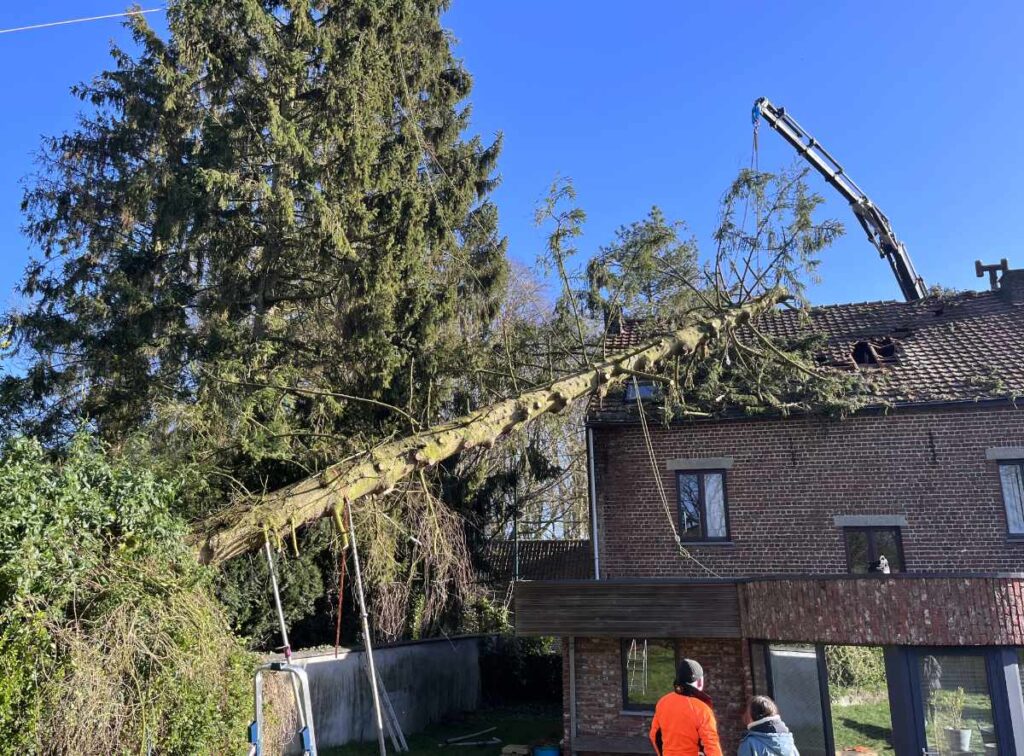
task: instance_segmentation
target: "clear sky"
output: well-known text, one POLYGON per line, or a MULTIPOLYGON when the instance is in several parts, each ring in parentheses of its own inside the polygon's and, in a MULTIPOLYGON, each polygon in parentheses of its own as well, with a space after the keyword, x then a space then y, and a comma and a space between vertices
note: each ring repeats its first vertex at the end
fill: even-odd
MULTIPOLYGON (((890 218, 926 282, 961 288, 984 288, 973 272, 973 260, 1007 257, 1013 266, 1024 266, 1018 217, 1024 202, 1024 2, 716 2, 568 0, 456 0, 445 21, 460 40, 457 50, 475 78, 473 130, 486 136, 503 131, 502 184, 496 195, 513 258, 531 263, 544 240, 532 223, 533 209, 556 175, 572 176, 589 218, 584 253, 608 241, 617 226, 640 218, 656 203, 673 219, 685 220, 706 248, 722 191, 751 157, 751 103, 761 94, 784 106, 831 151, 890 218)), ((21 180, 30 173, 41 136, 70 128, 79 105, 68 93, 69 87, 106 67, 108 42, 125 36, 115 20, 0 36, 0 92, 5 105, 0 123, 0 304, 13 302, 10 292, 31 251, 19 231, 21 180)), ((888 267, 868 243, 845 203, 816 176, 812 182, 828 200, 824 212, 845 222, 849 234, 828 252, 811 300, 820 303, 900 297, 888 267)), ((33 3, 0 3, 0 28, 122 10, 119 0, 38 0, 33 3)), ((777 134, 762 126, 760 165, 765 170, 792 164, 793 153, 777 134)))

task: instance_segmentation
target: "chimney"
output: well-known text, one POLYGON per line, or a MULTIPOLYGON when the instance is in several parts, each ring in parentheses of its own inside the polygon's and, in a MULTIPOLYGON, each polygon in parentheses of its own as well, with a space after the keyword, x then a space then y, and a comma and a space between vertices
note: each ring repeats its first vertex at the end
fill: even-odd
POLYGON ((999 293, 1009 301, 1014 304, 1024 304, 1024 269, 1008 269, 1003 272, 999 282, 999 293))
POLYGON ((1024 303, 1024 269, 1010 269, 1006 258, 1002 258, 999 263, 985 265, 978 259, 975 264, 976 275, 980 278, 988 274, 991 290, 999 293, 1013 304, 1024 303))

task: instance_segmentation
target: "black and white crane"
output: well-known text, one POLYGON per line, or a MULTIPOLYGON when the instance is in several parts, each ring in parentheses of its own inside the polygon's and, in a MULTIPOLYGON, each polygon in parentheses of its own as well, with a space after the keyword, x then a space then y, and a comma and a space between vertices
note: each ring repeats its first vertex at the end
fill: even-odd
POLYGON ((841 165, 808 133, 783 108, 775 106, 766 98, 762 97, 755 102, 752 115, 755 127, 759 118, 764 120, 774 129, 849 202, 858 220, 872 243, 889 263, 905 298, 908 302, 924 298, 928 293, 924 281, 917 273, 903 243, 899 241, 888 218, 846 173, 841 165))

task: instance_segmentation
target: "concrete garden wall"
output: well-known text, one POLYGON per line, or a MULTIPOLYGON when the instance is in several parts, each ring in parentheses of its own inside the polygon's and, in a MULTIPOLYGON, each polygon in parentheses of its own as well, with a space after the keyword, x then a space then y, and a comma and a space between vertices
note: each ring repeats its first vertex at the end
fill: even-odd
MULTIPOLYGON (((480 637, 469 637, 449 640, 443 639, 404 644, 374 650, 374 659, 405 734, 414 733, 450 714, 474 710, 479 706, 481 695, 479 655, 480 637)), ((296 654, 295 663, 305 668, 309 677, 318 748, 332 747, 355 741, 370 741, 376 738, 371 692, 363 664, 363 651, 341 649, 336 659, 332 650, 296 654)))

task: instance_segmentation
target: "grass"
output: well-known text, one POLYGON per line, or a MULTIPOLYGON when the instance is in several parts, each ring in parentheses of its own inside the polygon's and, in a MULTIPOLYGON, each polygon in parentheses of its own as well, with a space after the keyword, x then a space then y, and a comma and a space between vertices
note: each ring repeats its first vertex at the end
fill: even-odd
MULTIPOLYGON (((857 695, 844 691, 843 699, 851 702, 844 705, 837 703, 835 695, 831 703, 834 739, 836 751, 857 746, 865 747, 880 754, 895 754, 891 743, 891 721, 888 701, 883 692, 865 697, 883 696, 876 700, 857 700, 857 695)), ((973 744, 981 744, 983 740, 980 729, 982 725, 991 726, 991 707, 987 696, 983 694, 967 694, 963 715, 966 727, 974 730, 973 744)), ((927 725, 931 747, 943 750, 946 746, 943 734, 944 727, 949 724, 941 712, 936 723, 930 716, 927 725)))
POLYGON ((883 698, 877 701, 854 702, 844 705, 840 705, 833 701, 831 705, 834 741, 837 751, 858 746, 865 747, 880 754, 895 754, 891 742, 892 728, 888 700, 883 698))
MULTIPOLYGON (((422 733, 415 735, 407 735, 410 756, 437 756, 441 753, 458 753, 467 756, 498 756, 503 746, 510 744, 532 745, 544 740, 557 743, 562 736, 561 708, 557 706, 521 706, 512 708, 485 709, 469 713, 432 726, 422 733), (474 739, 484 740, 493 737, 501 738, 502 744, 484 747, 461 747, 450 745, 444 748, 439 748, 445 739, 486 729, 495 726, 495 731, 474 739)), ((348 745, 319 751, 325 756, 377 756, 378 751, 376 743, 348 745)), ((388 747, 389 754, 392 750, 389 740, 388 747)))

